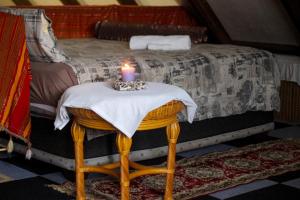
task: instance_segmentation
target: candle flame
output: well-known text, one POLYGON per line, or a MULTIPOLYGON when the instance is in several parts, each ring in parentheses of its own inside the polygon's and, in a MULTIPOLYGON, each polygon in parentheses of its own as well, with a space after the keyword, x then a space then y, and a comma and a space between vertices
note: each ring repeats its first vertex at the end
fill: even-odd
POLYGON ((127 64, 125 64, 124 66, 125 68, 129 68, 131 67, 127 64))

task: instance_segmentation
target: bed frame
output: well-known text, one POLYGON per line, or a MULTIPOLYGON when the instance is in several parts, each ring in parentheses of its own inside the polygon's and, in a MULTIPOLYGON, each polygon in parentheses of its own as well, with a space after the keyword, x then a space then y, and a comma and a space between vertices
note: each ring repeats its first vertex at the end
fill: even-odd
MULTIPOLYGON (((187 13, 183 7, 149 7, 127 6, 68 6, 58 7, 43 7, 48 17, 52 20, 54 32, 58 38, 85 38, 94 36, 94 26, 97 21, 106 20, 111 20, 123 22, 166 24, 194 26, 198 23, 187 13)), ((177 152, 180 152, 235 139, 271 130, 274 128, 273 117, 273 112, 248 112, 243 114, 205 120, 194 122, 192 125, 185 122, 181 122, 181 134, 177 146, 177 152)), ((69 170, 74 170, 74 151, 70 131, 70 124, 65 127, 62 131, 54 131, 53 120, 42 118, 32 117, 32 133, 31 137, 33 158, 53 164, 69 170)), ((115 134, 107 134, 91 140, 85 140, 85 160, 86 164, 102 164, 115 161, 119 158, 115 145, 115 134)), ((162 134, 135 134, 133 140, 135 140, 131 155, 131 160, 141 160, 159 157, 167 155, 167 147, 166 138, 162 138, 162 134)), ((21 142, 15 143, 15 151, 24 154, 26 151, 26 146, 21 142)), ((1 138, 0 143, 7 144, 7 138, 1 138)), ((164 130, 158 129, 154 131, 162 132, 164 130)))

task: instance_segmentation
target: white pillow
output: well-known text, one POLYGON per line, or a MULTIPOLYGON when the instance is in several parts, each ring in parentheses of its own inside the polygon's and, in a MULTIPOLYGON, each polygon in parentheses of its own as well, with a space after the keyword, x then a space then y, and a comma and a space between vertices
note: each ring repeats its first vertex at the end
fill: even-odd
POLYGON ((26 36, 27 47, 29 52, 30 58, 31 61, 44 62, 62 62, 66 60, 66 56, 61 50, 57 48, 56 41, 51 25, 51 21, 45 14, 44 10, 40 9, 30 9, 16 8, 0 7, 0 12, 3 12, 24 17, 26 36))

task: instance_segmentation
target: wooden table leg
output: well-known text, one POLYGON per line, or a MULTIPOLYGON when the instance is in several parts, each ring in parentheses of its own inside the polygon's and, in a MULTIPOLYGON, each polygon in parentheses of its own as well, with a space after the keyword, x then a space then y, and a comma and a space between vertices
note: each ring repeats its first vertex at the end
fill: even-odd
POLYGON ((78 124, 77 124, 75 120, 72 125, 72 132, 71 130, 73 141, 74 141, 75 157, 75 162, 76 170, 75 168, 76 176, 76 200, 85 200, 85 195, 84 176, 84 172, 81 172, 80 168, 84 166, 83 143, 85 134, 85 129, 78 124))
POLYGON ((120 169, 121 173, 120 180, 121 196, 121 200, 129 200, 130 198, 130 189, 129 168, 129 164, 128 157, 130 150, 132 142, 131 138, 128 138, 127 136, 120 132, 119 131, 116 140, 116 142, 120 156, 120 169))
POLYGON ((177 139, 179 135, 180 131, 180 127, 178 123, 179 122, 177 122, 170 125, 168 125, 166 129, 169 146, 168 144, 168 156, 167 167, 168 171, 166 179, 166 184, 164 200, 169 200, 173 199, 172 195, 173 189, 174 175, 175 167, 176 147, 177 139))

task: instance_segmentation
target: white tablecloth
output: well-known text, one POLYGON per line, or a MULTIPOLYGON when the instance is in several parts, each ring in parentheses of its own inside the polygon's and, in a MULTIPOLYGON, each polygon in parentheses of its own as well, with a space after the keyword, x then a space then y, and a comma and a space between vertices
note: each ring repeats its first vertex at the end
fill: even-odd
POLYGON ((282 80, 291 81, 297 83, 300 87, 300 57, 298 56, 285 55, 275 54, 275 57, 277 61, 280 73, 280 79, 282 80))
POLYGON ((192 123, 197 106, 188 94, 182 89, 176 86, 159 83, 155 83, 147 82, 146 89, 135 91, 117 91, 113 89, 111 83, 103 82, 99 82, 95 83, 90 83, 74 86, 66 90, 59 101, 56 118, 54 123, 55 128, 62 129, 68 122, 70 120, 66 107, 85 108, 93 111, 129 137, 132 137, 140 123, 147 114, 149 112, 173 100, 180 100, 186 105, 186 109, 189 123, 192 123))

